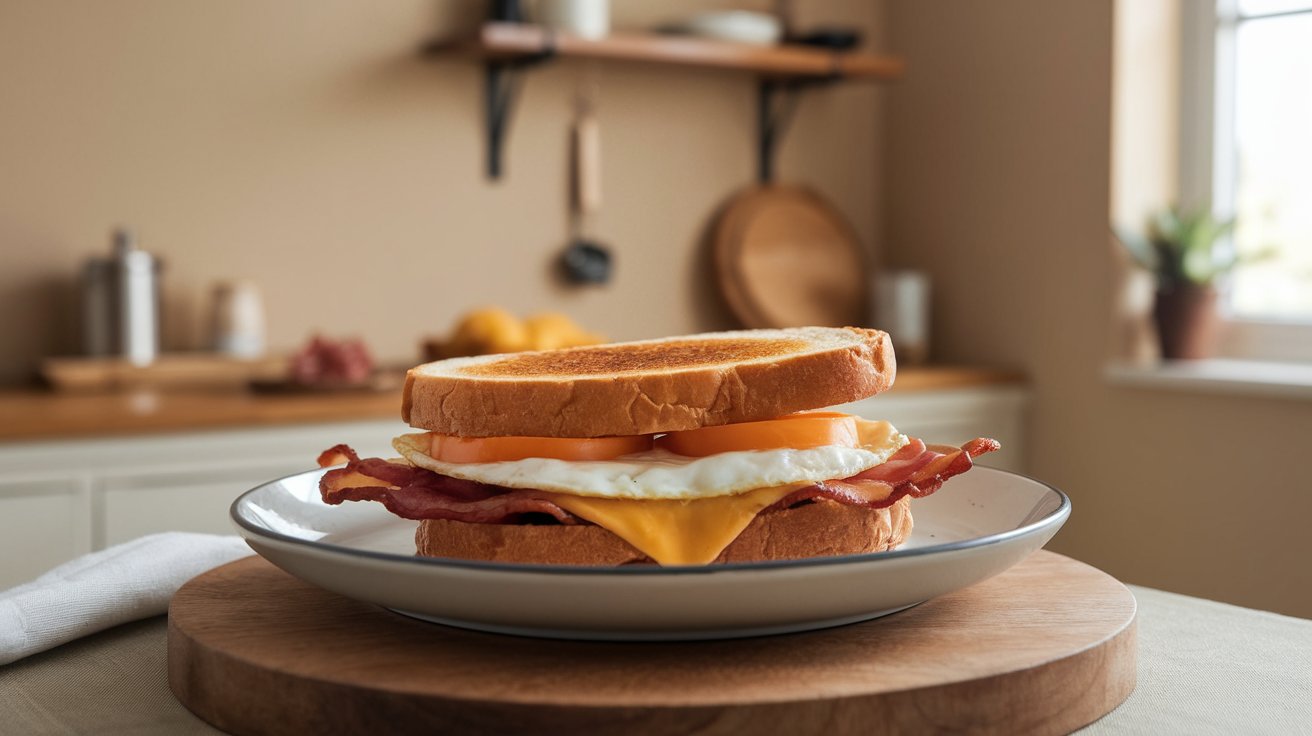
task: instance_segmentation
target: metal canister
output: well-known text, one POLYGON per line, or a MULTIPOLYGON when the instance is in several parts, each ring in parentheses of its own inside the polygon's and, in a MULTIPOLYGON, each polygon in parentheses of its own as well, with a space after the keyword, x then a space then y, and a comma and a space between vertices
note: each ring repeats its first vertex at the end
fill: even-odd
POLYGON ((117 331, 118 353, 134 364, 143 365, 153 362, 160 352, 160 314, 159 261, 155 256, 137 247, 134 235, 129 230, 117 230, 114 235, 114 263, 117 310, 117 331))
POLYGON ((85 355, 99 357, 109 356, 118 354, 117 327, 118 315, 116 298, 117 284, 115 264, 111 258, 96 256, 88 259, 84 264, 81 276, 81 328, 82 350, 85 355))

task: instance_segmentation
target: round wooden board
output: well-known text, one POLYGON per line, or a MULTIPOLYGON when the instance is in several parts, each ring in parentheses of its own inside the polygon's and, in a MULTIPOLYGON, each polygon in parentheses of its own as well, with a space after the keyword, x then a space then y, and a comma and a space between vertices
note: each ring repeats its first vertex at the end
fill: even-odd
POLYGON ((719 215, 715 229, 713 251, 719 287, 732 313, 749 328, 775 328, 814 325, 841 326, 863 324, 868 320, 868 272, 863 251, 854 230, 836 210, 815 192, 798 186, 764 185, 748 188, 734 195, 719 215))
POLYGON ((875 732, 1064 733, 1096 720, 1122 702, 1135 687, 1135 599, 1121 583, 1092 567, 1042 550, 1002 575, 897 614, 869 622, 803 634, 698 643, 596 643, 543 640, 478 633, 424 623, 308 585, 259 558, 246 558, 190 580, 174 597, 169 614, 168 650, 170 687, 181 702, 204 720, 233 734, 369 733, 862 734, 875 732))

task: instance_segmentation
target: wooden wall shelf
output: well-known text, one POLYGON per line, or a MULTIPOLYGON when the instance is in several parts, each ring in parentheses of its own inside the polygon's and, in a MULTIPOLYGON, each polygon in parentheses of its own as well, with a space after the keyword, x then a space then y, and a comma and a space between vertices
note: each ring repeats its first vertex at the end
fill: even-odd
POLYGON ((536 25, 490 21, 483 25, 473 37, 433 43, 427 50, 433 55, 459 55, 485 60, 513 60, 547 55, 601 61, 638 62, 749 72, 765 78, 784 79, 836 77, 849 80, 890 81, 899 78, 906 67, 901 58, 858 52, 846 52, 799 45, 760 46, 679 35, 618 33, 594 40, 551 31, 536 25))
POLYGON ((480 26, 474 35, 434 42, 424 50, 433 57, 462 57, 481 61, 485 68, 485 109, 488 143, 487 171, 490 179, 500 178, 502 167, 501 154, 515 91, 514 76, 526 68, 554 58, 568 58, 606 62, 632 62, 747 73, 757 77, 759 84, 758 125, 758 179, 765 183, 773 178, 773 154, 787 115, 791 113, 798 91, 808 86, 845 81, 885 82, 900 78, 906 65, 899 57, 798 45, 761 46, 679 35, 619 33, 596 39, 587 39, 529 24, 492 20, 480 26))

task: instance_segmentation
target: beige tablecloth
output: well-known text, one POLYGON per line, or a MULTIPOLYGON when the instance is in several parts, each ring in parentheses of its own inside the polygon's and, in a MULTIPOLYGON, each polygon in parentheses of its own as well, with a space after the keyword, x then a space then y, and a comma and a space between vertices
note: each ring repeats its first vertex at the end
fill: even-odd
MULTIPOLYGON (((1080 734, 1187 734, 1191 736, 1266 734, 1285 736, 1312 733, 1312 620, 1298 619, 1132 586, 1139 603, 1139 674, 1136 692, 1119 708, 1080 734)), ((180 735, 221 733, 193 716, 172 697, 166 681, 166 619, 157 617, 104 632, 0 669, 0 734, 103 734, 180 735)))

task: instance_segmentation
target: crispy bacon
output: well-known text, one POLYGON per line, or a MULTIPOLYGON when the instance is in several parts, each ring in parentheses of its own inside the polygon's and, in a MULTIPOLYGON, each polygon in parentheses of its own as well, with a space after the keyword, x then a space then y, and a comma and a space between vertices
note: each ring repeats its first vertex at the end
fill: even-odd
POLYGON ((318 461, 322 468, 345 462, 345 467, 329 470, 320 480, 321 496, 326 503, 337 505, 345 501, 379 500, 392 513, 407 519, 451 519, 476 523, 515 523, 528 514, 547 514, 562 524, 576 524, 580 521, 539 492, 510 489, 442 475, 429 470, 378 458, 361 459, 348 445, 338 445, 320 454, 318 461))
MULTIPOLYGON (((585 523, 553 502, 548 492, 509 488, 450 477, 404 463, 374 458, 362 459, 347 445, 338 445, 319 455, 321 468, 345 462, 345 467, 329 470, 319 481, 322 498, 327 504, 366 500, 381 501, 390 512, 407 519, 448 519, 476 523, 521 523, 529 514, 544 514, 563 524, 585 523)), ((999 442, 979 437, 958 448, 928 445, 915 438, 884 463, 847 479, 825 481, 794 492, 767 509, 767 513, 822 498, 846 504, 880 508, 889 506, 906 496, 920 498, 935 492, 947 479, 973 468, 972 458, 999 449, 999 442)))
POLYGON ((797 491, 782 499, 767 510, 777 510, 791 507, 806 501, 822 498, 846 504, 879 508, 890 506, 906 496, 917 498, 926 496, 938 490, 947 479, 970 470, 973 466, 972 458, 1000 448, 1000 444, 993 439, 977 438, 958 448, 947 446, 926 446, 922 440, 912 438, 910 442, 883 464, 846 479, 825 481, 797 491))

